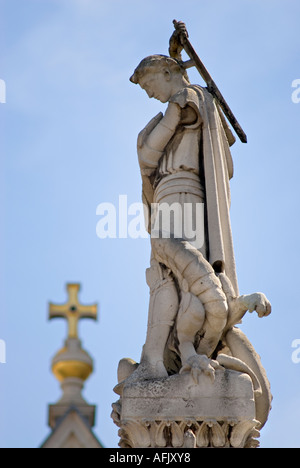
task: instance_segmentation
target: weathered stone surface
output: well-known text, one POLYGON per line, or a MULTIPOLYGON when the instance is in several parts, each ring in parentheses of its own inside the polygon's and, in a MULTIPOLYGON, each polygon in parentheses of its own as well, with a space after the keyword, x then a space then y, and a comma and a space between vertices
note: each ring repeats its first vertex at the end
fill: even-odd
POLYGON ((231 370, 216 370, 214 383, 209 377, 202 375, 196 384, 190 374, 176 375, 159 380, 132 382, 125 385, 123 389, 122 398, 114 404, 112 416, 115 422, 120 428, 120 446, 124 448, 129 447, 137 448, 146 447, 184 447, 188 448, 221 447, 255 447, 259 444, 256 439, 259 435, 258 427, 259 423, 255 418, 256 413, 252 380, 248 375, 231 370))
POLYGON ((216 371, 214 383, 204 374, 196 385, 189 374, 172 376, 163 380, 141 381, 124 387, 122 398, 122 411, 121 420, 134 419, 159 420, 185 420, 189 419, 206 421, 211 420, 222 421, 235 420, 239 421, 255 419, 255 406, 252 382, 248 375, 229 370, 216 371))

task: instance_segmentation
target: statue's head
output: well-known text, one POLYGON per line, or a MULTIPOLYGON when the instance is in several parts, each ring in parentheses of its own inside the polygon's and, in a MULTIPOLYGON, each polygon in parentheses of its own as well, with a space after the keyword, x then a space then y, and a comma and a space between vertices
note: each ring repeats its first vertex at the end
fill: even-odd
POLYGON ((186 80, 186 71, 180 62, 173 58, 163 55, 154 55, 144 58, 135 70, 133 75, 129 78, 132 83, 138 84, 146 91, 149 97, 153 97, 163 102, 167 102, 171 96, 175 81, 176 82, 186 80))

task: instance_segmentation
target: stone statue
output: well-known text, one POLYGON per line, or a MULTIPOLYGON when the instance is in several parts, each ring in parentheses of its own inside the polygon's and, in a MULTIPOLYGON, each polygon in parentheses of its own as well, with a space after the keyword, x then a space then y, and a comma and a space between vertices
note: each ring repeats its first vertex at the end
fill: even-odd
POLYGON ((139 365, 128 359, 121 360, 119 367, 119 384, 115 391, 121 395, 125 386, 133 386, 143 382, 166 381, 172 376, 189 376, 197 386, 206 376, 214 386, 216 374, 229 369, 250 376, 254 391, 257 428, 261 428, 266 422, 270 409, 271 396, 269 384, 259 357, 242 331, 236 326, 247 311, 257 311, 259 318, 271 314, 271 305, 263 293, 239 295, 229 213, 230 203, 230 189, 229 182, 233 175, 233 165, 230 149, 235 140, 218 102, 208 88, 190 84, 184 63, 181 58, 183 38, 188 38, 184 23, 176 23, 176 30, 171 39, 169 52, 171 56, 155 55, 144 58, 129 79, 146 91, 147 95, 167 104, 166 112, 153 118, 138 135, 138 156, 143 185, 143 201, 147 208, 147 225, 151 238, 151 261, 146 276, 150 291, 150 298, 147 336, 139 365), (201 235, 192 236, 198 206, 203 206, 204 221, 201 225, 201 235), (169 207, 169 222, 167 230, 159 221, 160 207, 169 207))

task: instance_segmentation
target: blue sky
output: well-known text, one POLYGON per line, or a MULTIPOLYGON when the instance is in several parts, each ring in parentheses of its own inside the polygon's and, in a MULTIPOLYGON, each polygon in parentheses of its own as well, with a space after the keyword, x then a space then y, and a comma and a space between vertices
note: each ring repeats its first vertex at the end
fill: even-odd
MULTIPOLYGON (((0 75, 7 87, 6 104, 0 104, 1 286, 0 338, 6 342, 7 363, 0 366, 0 447, 38 447, 49 433, 47 425, 47 404, 56 402, 61 395, 59 385, 50 371, 50 360, 66 338, 66 325, 60 320, 47 322, 47 302, 65 302, 65 282, 82 283, 81 300, 85 303, 99 302, 99 322, 82 321, 79 328, 83 346, 95 359, 95 372, 88 381, 84 393, 87 401, 97 405, 96 434, 108 448, 118 446, 117 429, 110 419, 111 405, 117 398, 113 392, 118 362, 125 356, 138 361, 146 333, 148 298, 145 271, 149 264, 150 248, 148 239, 100 239, 96 236, 97 206, 105 201, 118 205, 119 195, 127 195, 129 204, 140 201, 141 185, 136 153, 136 135, 154 115, 166 107, 148 97, 128 80, 139 60, 152 53, 167 53, 173 18, 187 22, 191 40, 248 135, 248 145, 236 143, 232 150, 235 166, 235 176, 231 183, 232 203, 231 215, 240 290, 244 294, 263 290, 273 304, 273 314, 264 320, 249 314, 241 326, 261 356, 271 382, 274 399, 269 421, 261 434, 261 447, 300 447, 299 423, 300 411, 300 365, 292 362, 292 342, 300 337, 300 314, 298 300, 299 223, 300 105, 292 102, 293 80, 300 79, 299 58, 300 43, 299 28, 300 6, 298 0, 185 0, 146 1, 138 0, 0 0, 0 75)), ((202 84, 200 77, 191 69, 191 81, 202 84)))

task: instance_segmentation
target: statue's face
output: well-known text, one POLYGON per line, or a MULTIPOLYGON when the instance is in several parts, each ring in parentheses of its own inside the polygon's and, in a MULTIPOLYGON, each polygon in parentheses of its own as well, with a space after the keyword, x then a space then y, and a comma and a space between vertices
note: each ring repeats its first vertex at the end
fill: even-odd
POLYGON ((163 71, 161 72, 149 72, 144 75, 139 81, 141 88, 145 90, 150 98, 154 97, 156 99, 164 103, 168 102, 172 94, 172 87, 171 76, 168 71, 163 71))

